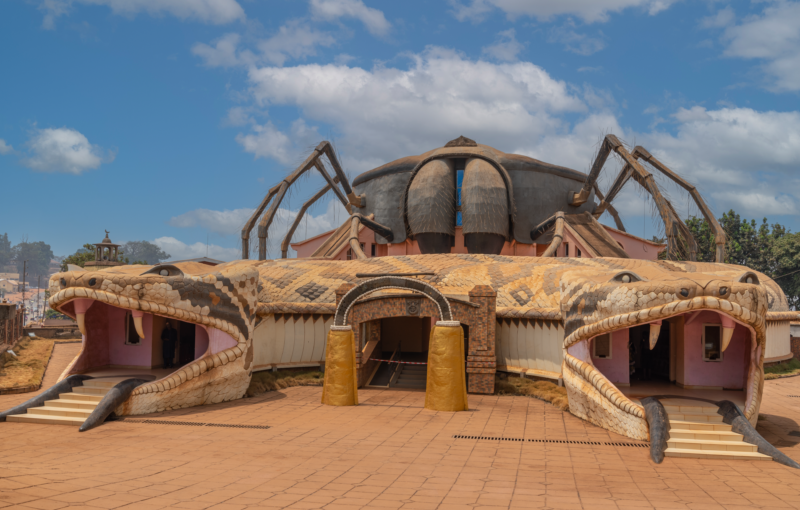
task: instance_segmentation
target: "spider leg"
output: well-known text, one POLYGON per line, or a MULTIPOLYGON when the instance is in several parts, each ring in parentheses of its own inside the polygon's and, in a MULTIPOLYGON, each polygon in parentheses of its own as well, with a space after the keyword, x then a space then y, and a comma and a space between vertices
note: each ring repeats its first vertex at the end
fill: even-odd
MULTIPOLYGON (((271 189, 246 223, 242 230, 242 253, 243 259, 249 258, 249 247, 250 233, 261 216, 261 220, 258 225, 259 249, 259 260, 265 260, 268 230, 289 187, 296 182, 299 177, 313 167, 317 169, 325 179, 329 187, 334 190, 338 198, 347 208, 348 212, 352 212, 352 207, 363 207, 366 199, 364 196, 356 196, 353 191, 331 145, 328 141, 323 141, 309 155, 304 162, 280 183, 271 189), (332 179, 319 160, 322 155, 326 155, 337 175, 332 179), (348 198, 337 188, 340 184, 344 190, 348 198)), ((282 242, 282 255, 285 250, 282 242)))
POLYGON ((288 248, 294 233, 300 222, 305 215, 308 208, 324 195, 331 189, 331 185, 327 184, 313 196, 309 200, 305 202, 295 218, 295 220, 284 238, 281 245, 281 258, 287 258, 288 254, 288 248))
POLYGON ((725 256, 725 246, 727 237, 723 229, 709 208, 696 188, 670 169, 665 165, 650 154, 647 150, 640 146, 636 146, 631 154, 636 158, 642 158, 669 178, 687 191, 693 199, 711 228, 714 234, 716 247, 715 261, 719 263, 724 262, 725 256))

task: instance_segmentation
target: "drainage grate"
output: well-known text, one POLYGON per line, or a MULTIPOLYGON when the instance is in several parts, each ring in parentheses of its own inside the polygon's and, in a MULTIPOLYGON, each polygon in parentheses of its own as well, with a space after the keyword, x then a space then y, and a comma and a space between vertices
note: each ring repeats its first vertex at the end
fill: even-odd
POLYGON ((800 398, 800 395, 787 395, 787 397, 798 398, 800 398))
POLYGON ((271 426, 235 424, 220 424, 214 423, 192 422, 177 421, 157 420, 148 419, 144 420, 121 418, 114 421, 122 421, 130 423, 156 424, 163 425, 177 425, 203 427, 203 426, 210 427, 233 428, 246 429, 269 429, 271 426))
POLYGON ((650 444, 644 443, 607 442, 583 441, 547 439, 533 439, 513 438, 501 437, 454 435, 453 438, 458 439, 488 440, 495 441, 527 442, 540 443, 563 444, 580 445, 603 446, 635 447, 640 448, 648 448, 650 444))

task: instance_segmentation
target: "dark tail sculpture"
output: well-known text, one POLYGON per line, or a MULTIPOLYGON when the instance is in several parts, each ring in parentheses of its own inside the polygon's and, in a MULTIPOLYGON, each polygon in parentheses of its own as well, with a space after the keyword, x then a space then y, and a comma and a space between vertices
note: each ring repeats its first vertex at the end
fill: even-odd
POLYGON ((33 398, 7 411, 0 413, 0 422, 5 422, 7 416, 14 415, 25 414, 29 408, 39 407, 43 405, 45 401, 50 400, 57 399, 59 394, 72 392, 72 388, 83 386, 83 382, 92 378, 91 376, 83 375, 71 375, 33 398))
POLYGON ((79 432, 87 431, 100 425, 111 415, 113 414, 116 408, 128 399, 135 388, 149 381, 141 379, 133 379, 125 380, 115 385, 102 399, 94 410, 81 426, 79 432))

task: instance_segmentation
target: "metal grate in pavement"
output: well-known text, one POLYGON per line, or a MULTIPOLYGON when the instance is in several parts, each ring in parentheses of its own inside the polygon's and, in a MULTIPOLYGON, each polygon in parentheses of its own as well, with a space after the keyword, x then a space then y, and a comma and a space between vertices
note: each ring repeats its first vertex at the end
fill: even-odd
POLYGON ((650 447, 648 443, 607 442, 569 440, 547 439, 528 439, 503 437, 481 436, 454 435, 453 438, 458 439, 488 440, 493 441, 527 442, 540 443, 563 444, 579 445, 602 446, 636 447, 641 448, 645 448, 650 447))
POLYGON ((231 428, 248 429, 269 429, 271 426, 257 425, 233 424, 219 424, 215 423, 193 422, 179 421, 157 420, 148 419, 142 420, 123 418, 121 418, 114 421, 122 421, 130 423, 152 424, 165 425, 181 425, 186 426, 231 428))

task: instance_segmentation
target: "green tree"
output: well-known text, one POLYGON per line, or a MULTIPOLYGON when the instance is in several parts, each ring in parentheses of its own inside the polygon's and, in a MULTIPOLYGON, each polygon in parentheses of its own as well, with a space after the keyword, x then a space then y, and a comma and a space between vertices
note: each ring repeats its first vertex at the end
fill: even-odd
MULTIPOLYGON (((725 263, 742 265, 765 274, 774 279, 784 292, 790 305, 796 309, 800 304, 800 273, 788 275, 794 271, 800 270, 800 234, 789 232, 784 226, 777 223, 769 224, 765 217, 759 225, 754 219, 748 220, 731 210, 719 217, 719 222, 727 236, 725 263)), ((686 224, 694 236, 698 246, 697 261, 716 262, 716 253, 714 239, 710 226, 703 218, 693 217, 686 220, 686 224)))
POLYGON ((4 266, 10 265, 12 260, 12 249, 7 232, 0 237, 0 270, 2 270, 4 266))
POLYGON ((135 261, 132 264, 139 264, 154 265, 170 258, 169 254, 165 252, 158 246, 147 241, 131 241, 126 243, 122 247, 122 251, 127 259, 135 261))
POLYGON ((61 271, 68 271, 68 264, 75 265, 81 267, 85 267, 85 263, 89 261, 93 261, 95 257, 95 248, 93 244, 85 244, 73 254, 66 257, 62 260, 61 267, 61 271))
POLYGON ((27 282, 35 282, 40 275, 47 279, 49 271, 49 265, 54 256, 50 246, 42 241, 34 242, 23 241, 12 248, 12 258, 20 275, 20 281, 23 277, 23 267, 27 268, 28 277, 26 279, 27 282))

